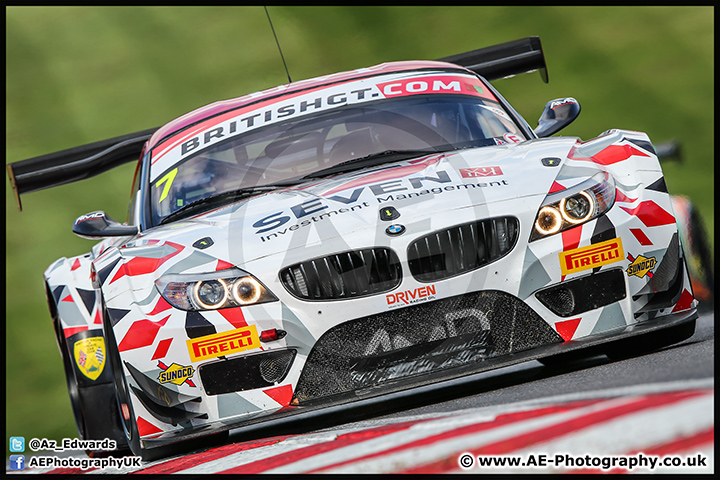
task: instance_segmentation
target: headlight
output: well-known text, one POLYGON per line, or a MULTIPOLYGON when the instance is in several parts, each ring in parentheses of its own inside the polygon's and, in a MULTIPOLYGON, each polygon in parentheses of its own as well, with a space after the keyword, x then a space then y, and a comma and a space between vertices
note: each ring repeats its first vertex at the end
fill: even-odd
POLYGON ((184 310, 208 310, 249 305, 268 302, 278 299, 271 293, 253 276, 237 268, 232 268, 215 272, 200 274, 174 274, 162 276, 155 283, 163 298, 174 307, 184 310))
POLYGON ((531 241, 546 237, 589 221, 607 212, 612 206, 615 200, 616 189, 612 177, 605 172, 599 172, 588 180, 568 189, 549 194, 541 206, 536 218, 530 238, 531 241))

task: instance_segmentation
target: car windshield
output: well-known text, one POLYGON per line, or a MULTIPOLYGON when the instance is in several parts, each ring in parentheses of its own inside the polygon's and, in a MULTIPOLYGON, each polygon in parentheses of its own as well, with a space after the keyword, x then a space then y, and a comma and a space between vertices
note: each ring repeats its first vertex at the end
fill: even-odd
POLYGON ((339 173, 332 167, 343 164, 342 171, 371 166, 362 162, 376 155, 389 162, 407 159, 416 150, 420 156, 432 151, 444 151, 527 140, 521 130, 497 101, 473 96, 437 94, 383 100, 356 105, 346 105, 325 113, 312 114, 289 121, 269 125, 216 143, 190 156, 158 175, 151 185, 151 196, 153 224, 157 225, 167 216, 194 203, 211 204, 207 199, 218 196, 234 199, 228 192, 241 191, 245 194, 267 191, 272 187, 300 183, 315 173, 339 173), (389 150, 404 154, 404 159, 388 155, 389 150), (355 166, 354 159, 360 159, 355 166))

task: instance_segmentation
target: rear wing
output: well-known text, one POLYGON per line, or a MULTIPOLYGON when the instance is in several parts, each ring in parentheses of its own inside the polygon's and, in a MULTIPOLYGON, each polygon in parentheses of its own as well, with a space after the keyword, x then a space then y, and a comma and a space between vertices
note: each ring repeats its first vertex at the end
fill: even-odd
MULTIPOLYGON (((7 164, 8 175, 20 210, 22 210, 20 195, 89 178, 97 175, 123 164, 138 160, 145 143, 158 128, 141 131, 65 150, 7 164)), ((547 70, 539 37, 528 37, 521 39, 442 58, 437 60, 459 65, 475 72, 489 80, 494 80, 532 71, 539 70, 544 83, 548 82, 547 70)))
POLYGON ((542 80, 548 84, 548 77, 546 64, 539 36, 534 36, 442 58, 437 60, 462 66, 490 80, 509 77, 519 74, 539 70, 542 80))
POLYGON ((74 182, 95 176, 123 164, 137 161, 145 143, 157 129, 154 128, 93 143, 12 163, 6 165, 10 181, 20 210, 22 210, 20 195, 27 193, 74 182))

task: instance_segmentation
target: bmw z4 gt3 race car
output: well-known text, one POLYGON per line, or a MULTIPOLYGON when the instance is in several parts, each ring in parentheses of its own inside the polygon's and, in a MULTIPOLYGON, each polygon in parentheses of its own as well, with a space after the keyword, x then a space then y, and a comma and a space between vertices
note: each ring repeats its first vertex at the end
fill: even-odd
POLYGON ((536 69, 548 80, 539 39, 532 37, 435 61, 393 62, 298 82, 202 107, 161 127, 11 164, 8 172, 17 194, 83 179, 129 161, 137 161, 128 219, 123 225, 99 210, 77 218, 72 229, 77 235, 100 240, 87 255, 56 260, 45 272, 46 291, 80 435, 87 439, 112 438, 147 459, 181 441, 226 431, 236 426, 459 377, 533 359, 549 364, 601 352, 616 358, 682 341, 693 334, 697 313, 674 213, 654 146, 645 133, 612 129, 591 140, 551 136, 576 119, 581 107, 573 97, 549 101, 534 131, 488 81, 536 69))

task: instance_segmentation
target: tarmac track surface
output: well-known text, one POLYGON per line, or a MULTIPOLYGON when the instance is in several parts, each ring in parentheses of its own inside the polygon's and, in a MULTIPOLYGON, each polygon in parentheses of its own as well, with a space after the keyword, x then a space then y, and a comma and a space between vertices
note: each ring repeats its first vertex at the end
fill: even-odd
MULTIPOLYGON (((27 468, 22 473, 157 473, 455 473, 527 472, 534 473, 619 473, 623 472, 714 473, 714 313, 700 316, 694 336, 682 343, 645 355, 614 363, 602 355, 550 369, 535 361, 379 398, 339 412, 330 410, 232 430, 227 444, 130 467, 84 469, 77 467, 27 468), (675 466, 652 465, 653 460, 679 463, 675 466), (480 462, 503 462, 507 464, 479 466, 480 462), (518 466, 508 466, 509 461, 519 462, 518 466)), ((88 458, 78 451, 63 457, 88 458)))

